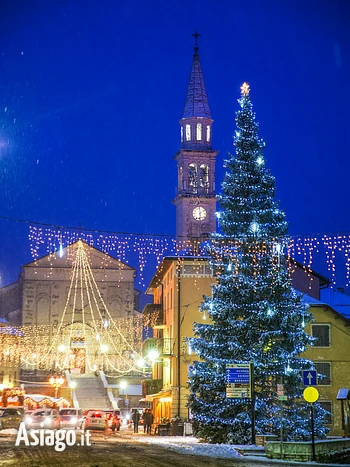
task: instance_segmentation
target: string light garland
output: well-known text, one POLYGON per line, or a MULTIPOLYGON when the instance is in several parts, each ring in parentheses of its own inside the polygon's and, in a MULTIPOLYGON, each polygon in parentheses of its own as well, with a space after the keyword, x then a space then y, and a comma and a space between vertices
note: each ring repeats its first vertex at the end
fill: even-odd
MULTIPOLYGON (((165 256, 203 255, 207 254, 206 244, 198 242, 195 246, 186 240, 181 240, 168 236, 141 235, 127 234, 111 234, 93 231, 70 230, 65 228, 43 227, 31 225, 29 229, 29 237, 31 254, 34 260, 57 251, 61 251, 62 247, 67 246, 81 239, 86 243, 99 249, 124 263, 132 265, 138 272, 137 280, 140 287, 145 290, 147 284, 145 278, 151 278, 165 256)), ((279 249, 277 255, 284 255, 297 261, 302 265, 311 282, 313 270, 327 275, 333 288, 339 283, 349 288, 350 282, 350 233, 332 234, 302 235, 279 239, 274 239, 275 247, 279 249)), ((252 234, 259 238, 260 226, 255 222, 251 227, 252 234)), ((233 238, 230 243, 226 237, 225 241, 228 248, 234 247, 237 240, 233 238)), ((214 234, 210 240, 212 242, 220 242, 220 235, 214 234)), ((101 269, 106 265, 101 264, 101 269)))
MULTIPOLYGON (((73 263, 71 278, 66 300, 59 323, 53 326, 48 325, 23 326, 18 329, 23 336, 19 351, 24 367, 44 369, 63 370, 69 368, 76 368, 83 372, 87 367, 90 372, 101 368, 119 375, 141 373, 146 374, 151 362, 145 362, 145 368, 140 370, 138 363, 142 357, 142 344, 143 316, 134 314, 133 309, 129 317, 117 318, 113 316, 106 303, 96 281, 90 264, 89 251, 86 244, 79 240, 76 244, 66 248, 65 252, 73 263), (81 315, 76 316, 76 307, 79 303, 81 315), (71 318, 68 311, 71 302, 73 305, 71 318)), ((55 254, 49 254, 48 261, 54 264, 55 254)), ((123 274, 124 263, 120 263, 120 274, 123 274)), ((106 266, 105 262, 110 260, 103 257, 102 267, 106 266)))

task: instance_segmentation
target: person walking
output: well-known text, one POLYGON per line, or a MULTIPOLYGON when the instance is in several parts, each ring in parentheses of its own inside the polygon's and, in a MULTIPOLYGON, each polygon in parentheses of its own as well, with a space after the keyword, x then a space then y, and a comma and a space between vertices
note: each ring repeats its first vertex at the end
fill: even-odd
POLYGON ((146 416, 147 418, 147 434, 151 434, 152 427, 154 419, 153 413, 152 413, 151 409, 148 409, 146 416))
POLYGON ((145 409, 142 416, 144 427, 144 433, 146 433, 147 429, 147 419, 148 409, 145 409))
POLYGON ((134 425, 134 433, 138 433, 138 426, 140 418, 140 414, 137 409, 134 409, 132 416, 132 420, 134 425))

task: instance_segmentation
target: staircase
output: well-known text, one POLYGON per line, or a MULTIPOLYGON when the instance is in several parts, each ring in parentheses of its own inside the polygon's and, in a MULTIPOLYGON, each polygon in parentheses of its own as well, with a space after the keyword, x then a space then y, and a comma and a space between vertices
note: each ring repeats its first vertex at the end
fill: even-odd
POLYGON ((79 404, 79 408, 84 409, 92 408, 93 409, 106 409, 110 407, 110 403, 108 398, 106 389, 103 384, 100 378, 92 374, 75 374, 71 376, 71 381, 76 383, 76 388, 75 390, 76 398, 79 404))
POLYGON ((263 458, 266 458, 265 449, 263 446, 245 445, 247 446, 234 446, 236 450, 237 451, 244 456, 251 456, 263 458))

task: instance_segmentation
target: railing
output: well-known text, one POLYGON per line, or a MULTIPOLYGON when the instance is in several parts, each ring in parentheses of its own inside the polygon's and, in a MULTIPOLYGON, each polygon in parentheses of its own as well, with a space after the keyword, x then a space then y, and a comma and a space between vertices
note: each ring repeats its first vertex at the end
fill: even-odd
POLYGON ((214 190, 210 190, 209 188, 204 188, 198 189, 194 191, 186 189, 178 189, 176 186, 175 191, 176 196, 183 195, 181 196, 188 197, 198 196, 205 197, 211 197, 216 196, 216 194, 214 190))
POLYGON ((143 353, 146 357, 149 352, 154 350, 158 351, 160 357, 165 356, 169 356, 173 354, 173 345, 174 339, 172 338, 148 338, 144 341, 143 346, 143 353))
POLYGON ((79 403, 76 396, 75 388, 73 388, 71 386, 71 382, 72 382, 70 373, 67 369, 65 372, 65 375, 68 387, 70 387, 71 389, 71 396, 74 408, 79 408, 79 403))
POLYGON ((163 308, 162 304, 147 304, 145 307, 144 312, 143 312, 145 324, 146 326, 154 328, 161 327, 165 324, 164 319, 164 315, 163 308))
POLYGON ((142 381, 142 397, 146 397, 149 394, 154 394, 162 390, 163 384, 163 380, 161 379, 147 379, 142 381))
POLYGON ((118 404, 114 397, 113 392, 106 378, 105 374, 103 370, 99 370, 99 376, 107 393, 107 396, 109 400, 110 404, 113 409, 118 409, 118 404))

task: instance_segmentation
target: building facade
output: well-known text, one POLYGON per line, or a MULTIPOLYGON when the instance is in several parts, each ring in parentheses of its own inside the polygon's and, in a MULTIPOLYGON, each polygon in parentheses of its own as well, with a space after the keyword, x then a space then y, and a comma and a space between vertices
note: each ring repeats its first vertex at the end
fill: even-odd
POLYGON ((88 373, 102 368, 111 373, 132 368, 132 349, 140 355, 142 342, 142 315, 137 311, 139 292, 134 289, 135 270, 130 266, 83 242, 79 241, 23 266, 18 282, 1 290, 1 316, 9 316, 16 315, 16 323, 24 336, 23 341, 26 351, 26 357, 22 356, 22 370, 27 372, 32 370, 61 371, 68 369, 75 372, 88 373))
POLYGON ((4 320, 0 318, 0 393, 6 388, 12 388, 18 385, 20 374, 20 355, 21 341, 22 337, 21 333, 11 326, 4 320))
POLYGON ((330 414, 328 418, 328 424, 331 430, 331 434, 335 436, 350 436, 350 400, 348 399, 342 402, 337 398, 341 389, 350 389, 350 320, 327 304, 313 299, 309 299, 310 306, 309 309, 314 317, 314 321, 306 326, 306 330, 309 334, 317 339, 313 346, 306 351, 302 356, 313 361, 318 374, 317 389, 319 393, 319 402, 330 414), (342 404, 344 412, 342 414, 342 404))
POLYGON ((205 314, 200 313, 198 308, 204 294, 211 294, 211 287, 213 283, 213 277, 212 272, 206 259, 202 257, 167 257, 163 260, 148 289, 148 293, 153 295, 154 304, 146 306, 144 311, 145 319, 153 329, 153 337, 145 340, 143 348, 144 356, 149 360, 153 358, 152 379, 148 383, 151 394, 145 394, 147 400, 152 401, 156 424, 164 417, 171 419, 177 415, 185 419, 188 418, 187 398, 188 394, 187 384, 189 367, 196 357, 192 352, 187 339, 193 336, 193 323, 207 319, 205 314), (155 389, 161 389, 155 394, 155 389))
MULTIPOLYGON (((192 351, 188 344, 188 338, 193 336, 193 323, 206 321, 209 317, 199 311, 203 295, 210 296, 215 281, 207 259, 202 257, 168 257, 163 260, 149 287, 148 292, 153 295, 154 305, 148 305, 144 310, 146 320, 153 329, 153 338, 144 341, 144 355, 146 356, 155 351, 152 378, 148 383, 150 387, 148 393, 143 395, 152 402, 156 423, 163 417, 172 418, 178 415, 185 419, 189 416, 187 405, 189 372, 194 360, 199 359, 192 351)), ((302 289, 309 290, 311 295, 304 295, 315 321, 305 329, 310 335, 319 338, 315 346, 306 351, 302 356, 313 361, 317 372, 326 376, 318 379, 318 389, 320 393, 320 401, 324 408, 330 412, 328 423, 332 435, 338 436, 342 435, 342 423, 341 404, 337 397, 340 388, 350 388, 350 355, 348 351, 350 347, 350 321, 328 305, 322 303, 318 300, 319 294, 314 285, 324 284, 327 279, 316 273, 310 283, 310 271, 293 263, 291 270, 293 287, 303 282, 302 289)), ((349 411, 347 402, 344 409, 349 411)))

